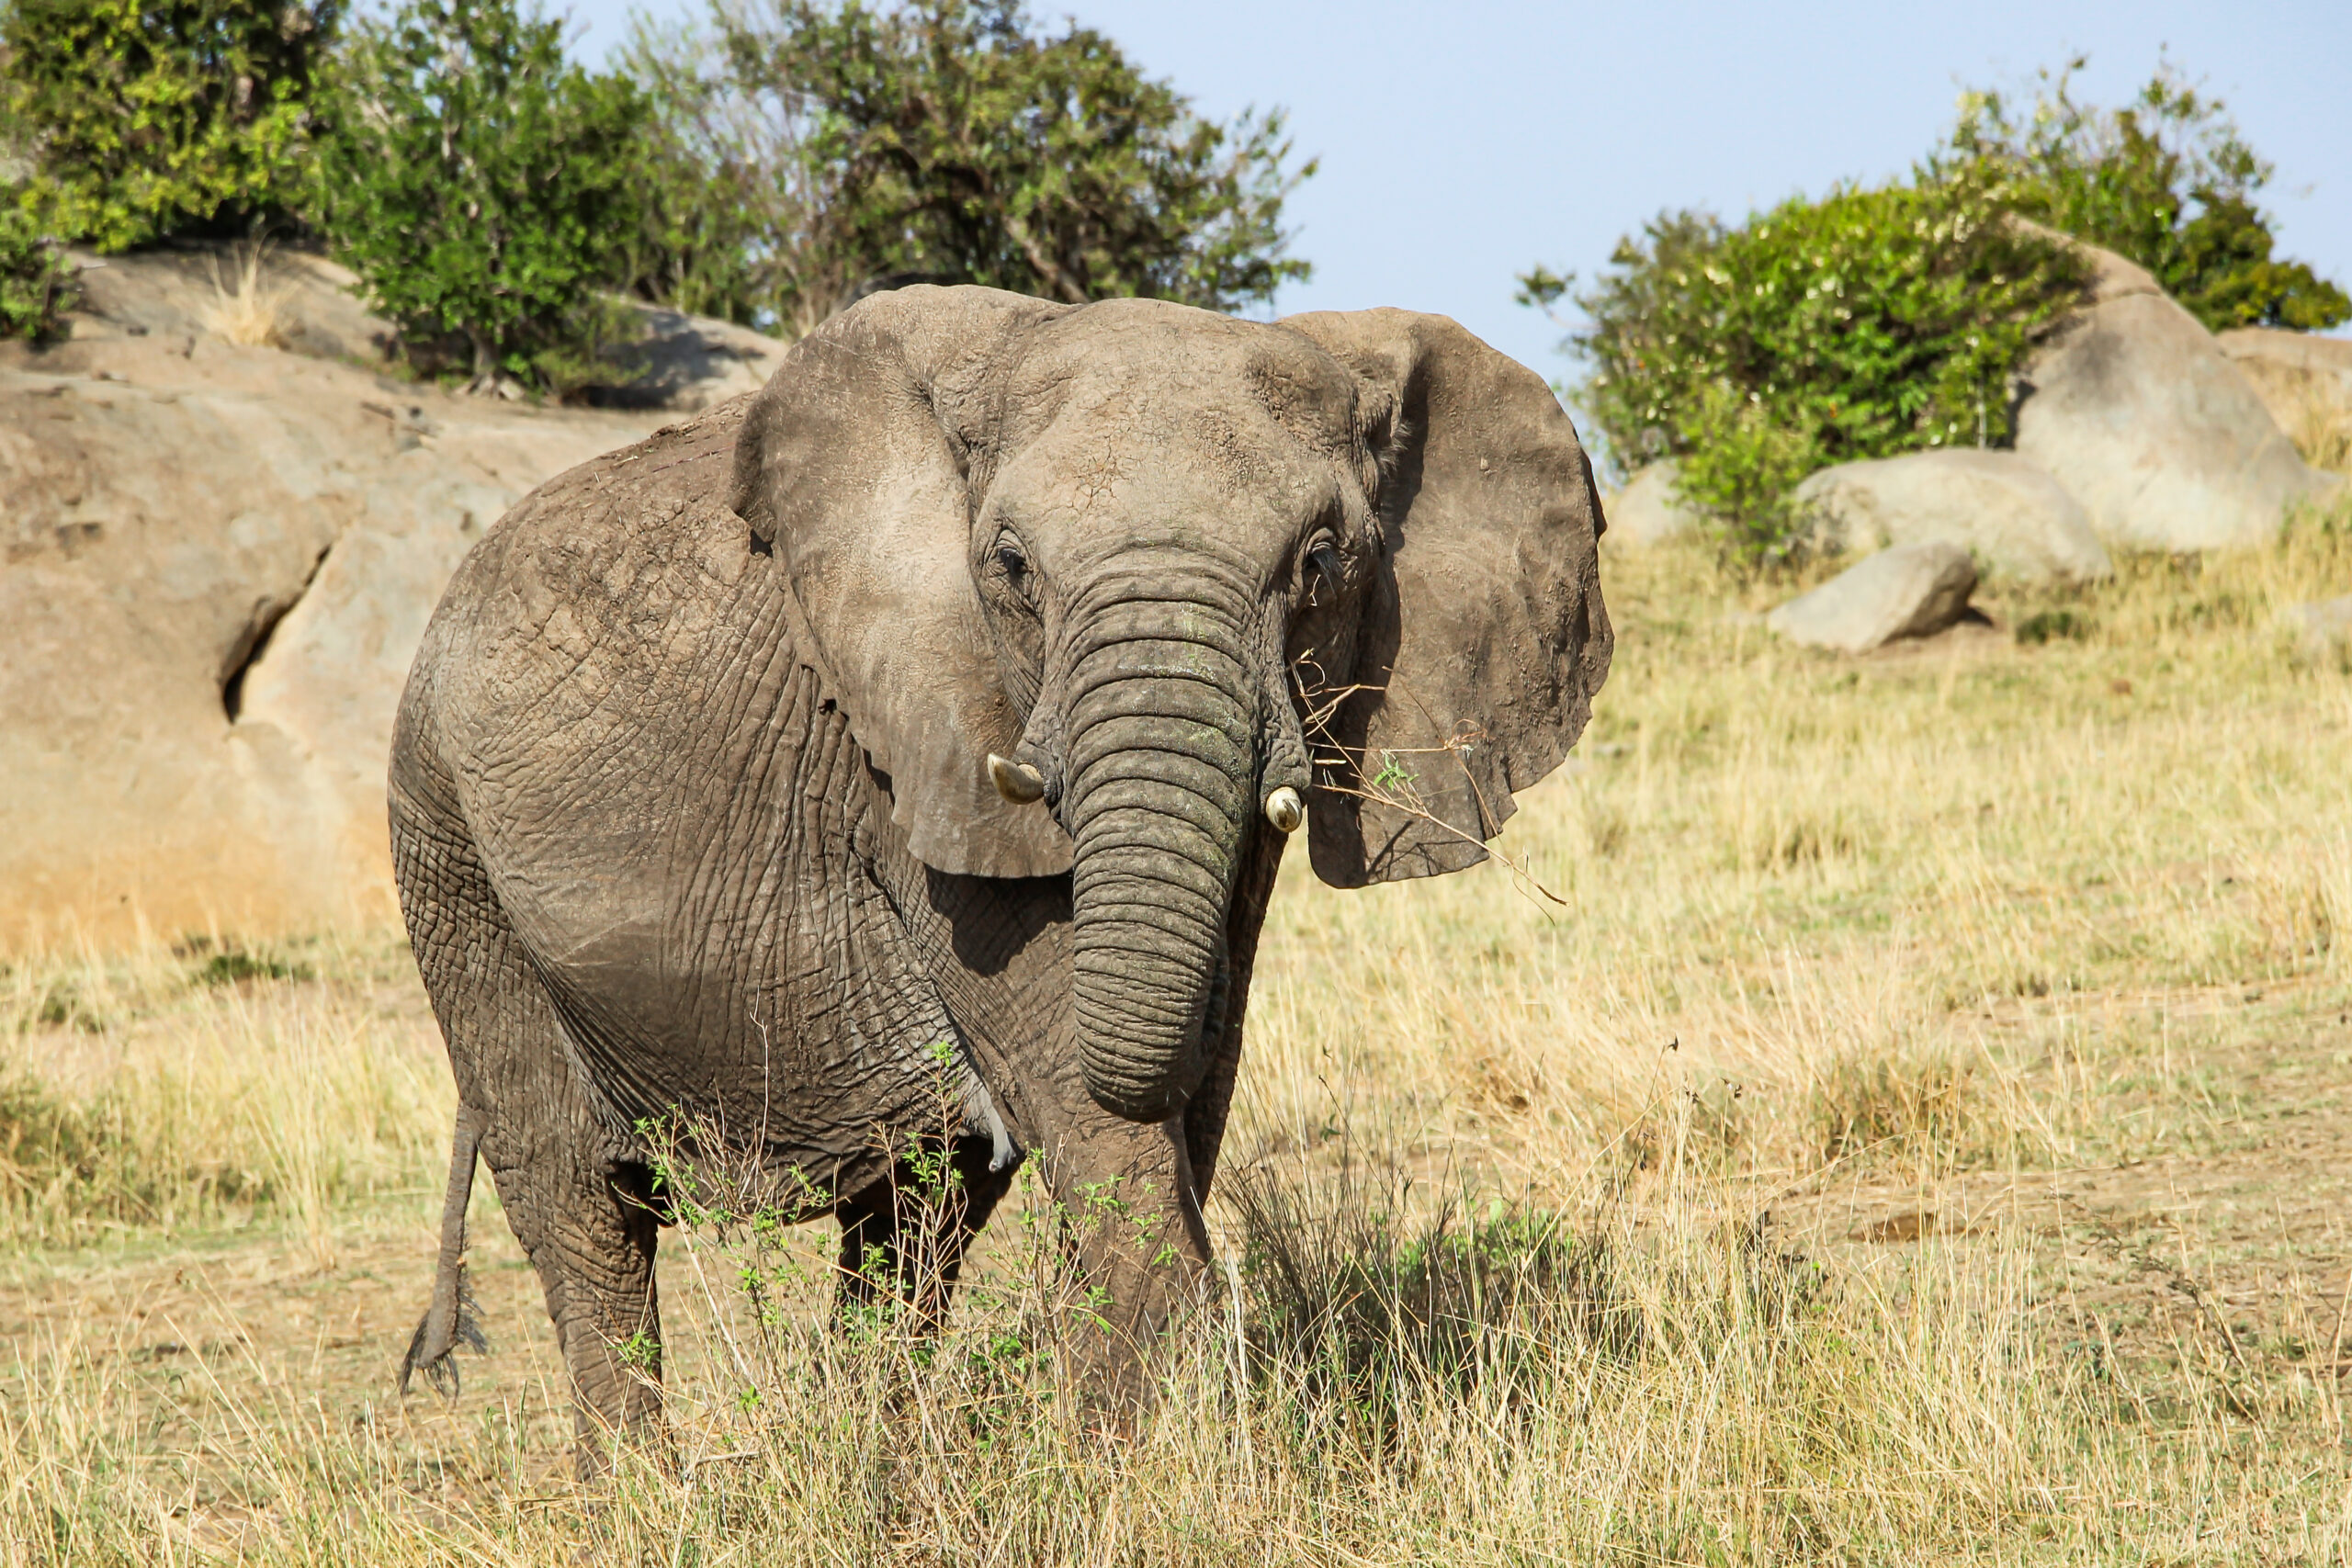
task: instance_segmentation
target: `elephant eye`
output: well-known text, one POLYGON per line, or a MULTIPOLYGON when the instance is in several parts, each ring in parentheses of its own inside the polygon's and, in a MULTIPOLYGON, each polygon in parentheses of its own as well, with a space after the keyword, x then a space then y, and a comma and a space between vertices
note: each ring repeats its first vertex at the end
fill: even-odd
POLYGON ((1339 553, 1334 543, 1327 539, 1317 542, 1306 553, 1304 589, 1305 603, 1311 608, 1331 602, 1337 596, 1340 566, 1339 553))
POLYGON ((1027 579, 1028 560, 1016 543, 1009 538, 999 540, 994 552, 997 565, 1010 586, 1025 595, 1028 590, 1027 579))

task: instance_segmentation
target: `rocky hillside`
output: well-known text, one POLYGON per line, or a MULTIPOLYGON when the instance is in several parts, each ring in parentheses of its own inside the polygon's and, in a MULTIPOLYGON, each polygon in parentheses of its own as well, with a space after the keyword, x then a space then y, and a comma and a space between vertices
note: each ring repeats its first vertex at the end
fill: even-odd
POLYGON ((86 299, 62 344, 0 348, 0 948, 69 939, 220 931, 262 933, 386 918, 393 911, 382 799, 386 739, 413 649, 450 572, 469 545, 525 492, 562 469, 765 380, 784 345, 727 324, 649 310, 644 374, 606 409, 583 410, 454 396, 397 378, 385 359, 391 332, 356 305, 343 271, 313 257, 280 254, 247 280, 226 256, 186 252, 114 258, 83 273, 86 299))

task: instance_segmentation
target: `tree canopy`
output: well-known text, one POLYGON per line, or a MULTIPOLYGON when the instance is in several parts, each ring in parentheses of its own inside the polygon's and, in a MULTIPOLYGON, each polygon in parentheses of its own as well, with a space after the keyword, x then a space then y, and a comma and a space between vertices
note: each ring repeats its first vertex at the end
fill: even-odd
POLYGON ((2211 331, 2254 325, 2322 331, 2352 319, 2352 297, 2301 262, 2275 259, 2271 221, 2255 201, 2274 170, 2248 146, 2220 100, 2202 94, 2168 69, 2160 70, 2126 106, 2111 110, 2077 103, 2070 82, 2086 62, 2079 56, 2058 73, 2044 73, 2031 108, 2021 110, 1997 91, 1970 92, 1948 143, 1928 162, 1928 178, 1945 178, 1968 169, 1997 178, 2013 210, 2138 261, 2211 331))
POLYGON ((357 28, 340 62, 337 129, 321 142, 321 218, 337 250, 359 274, 373 303, 400 324, 412 354, 442 360, 452 339, 474 386, 486 389, 505 378, 552 385, 594 377, 580 358, 596 346, 603 322, 594 290, 608 278, 616 232, 629 218, 631 157, 647 105, 626 78, 591 75, 563 58, 560 23, 520 9, 515 0, 410 0, 393 17, 357 28))
POLYGON ((641 28, 614 73, 590 73, 563 59, 561 28, 531 0, 404 0, 345 28, 344 0, 0 0, 0 133, 30 169, 0 194, 14 213, 0 231, 10 331, 39 331, 53 313, 61 242, 117 250, 188 235, 319 238, 356 269, 422 370, 558 389, 595 380, 615 319, 608 290, 797 335, 866 290, 915 279, 979 283, 1069 300, 1145 294, 1225 310, 1269 302, 1281 283, 1308 276, 1280 223, 1285 199, 1315 164, 1294 163, 1279 110, 1213 121, 1092 28, 1041 26, 1017 0, 724 0, 684 26, 641 28))
POLYGON ((1313 161, 1294 169, 1279 110, 1220 123, 1201 118, 1170 85, 1147 77, 1105 35, 1070 23, 1057 33, 1042 29, 1016 0, 913 0, 885 7, 798 0, 720 1, 703 25, 639 34, 627 66, 655 96, 664 133, 657 159, 672 189, 726 191, 731 211, 760 220, 749 235, 697 221, 701 195, 668 201, 665 225, 639 246, 638 286, 648 294, 687 286, 741 317, 802 330, 864 288, 910 279, 978 283, 1071 301, 1141 294, 1224 310, 1269 301, 1281 283, 1307 276, 1308 264, 1288 256, 1281 209, 1313 161))

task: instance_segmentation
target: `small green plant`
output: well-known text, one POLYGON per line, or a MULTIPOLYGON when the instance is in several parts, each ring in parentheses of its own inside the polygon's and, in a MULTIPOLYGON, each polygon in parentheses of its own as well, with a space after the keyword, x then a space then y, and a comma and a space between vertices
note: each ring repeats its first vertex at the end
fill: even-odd
POLYGON ((0 73, 4 73, 6 119, 26 137, 35 173, 19 199, 43 229, 112 253, 176 234, 237 232, 289 220, 301 202, 321 77, 342 12, 336 0, 13 0, 0 15, 0 73))
POLYGON ((0 191, 0 337, 39 341, 55 332, 60 317, 74 305, 79 294, 74 265, 54 236, 45 232, 31 212, 12 194, 0 191))
POLYGON ((632 226, 632 146, 646 119, 644 99, 625 78, 590 74, 564 60, 560 24, 510 0, 412 0, 390 19, 357 28, 344 62, 338 126, 321 144, 324 220, 339 252, 360 276, 370 300, 401 327, 403 353, 424 371, 459 370, 477 392, 517 383, 560 393, 592 383, 616 337, 616 315, 599 291, 610 276, 618 236, 632 226))
POLYGON ((2035 612, 2020 620, 2016 626, 2015 640, 2021 645, 2038 646, 2063 640, 2084 640, 2092 634, 2096 626, 2087 612, 2064 607, 2035 612))
POLYGON ((109 1026, 105 1011, 84 995, 81 987, 69 978, 53 982, 41 992, 38 1005, 32 1011, 33 1021, 41 1026, 55 1028, 73 1028, 87 1033, 102 1033, 109 1026))
POLYGON ((233 946, 210 953, 192 975, 196 983, 212 987, 258 980, 306 980, 313 977, 310 966, 265 953, 258 954, 233 946))

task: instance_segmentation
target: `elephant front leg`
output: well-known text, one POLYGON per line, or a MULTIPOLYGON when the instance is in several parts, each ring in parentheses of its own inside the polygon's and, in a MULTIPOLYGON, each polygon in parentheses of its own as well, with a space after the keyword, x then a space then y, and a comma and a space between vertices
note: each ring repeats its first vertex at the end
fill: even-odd
POLYGON ((1076 1279, 1064 1307, 1064 1346, 1092 1404, 1120 1422, 1147 1402, 1165 1332, 1180 1314, 1195 1303, 1208 1274, 1210 1253, 1180 1116, 1155 1126, 1126 1122, 1102 1113, 1065 1133, 1045 1155, 1044 1172, 1076 1279))

